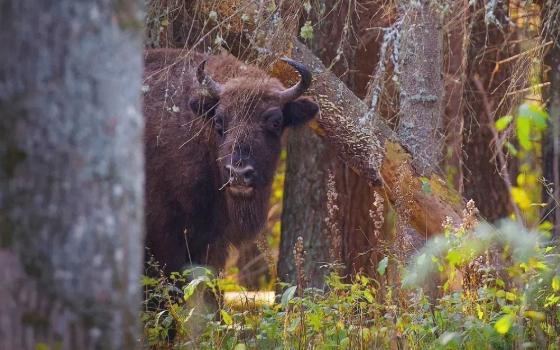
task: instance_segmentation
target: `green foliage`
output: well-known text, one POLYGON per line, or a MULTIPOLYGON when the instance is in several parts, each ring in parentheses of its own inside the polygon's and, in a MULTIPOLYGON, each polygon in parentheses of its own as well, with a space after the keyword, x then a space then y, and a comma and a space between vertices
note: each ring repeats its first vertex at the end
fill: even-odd
POLYGON ((542 185, 539 179, 542 179, 542 143, 547 127, 548 115, 541 105, 534 103, 524 103, 519 108, 516 117, 509 115, 499 118, 495 123, 496 130, 500 132, 505 132, 514 120, 515 134, 515 141, 505 142, 504 145, 507 152, 518 159, 519 165, 519 172, 516 178, 516 184, 511 189, 511 196, 513 201, 520 209, 523 213, 523 218, 520 218, 530 227, 534 226, 539 222, 541 217, 540 208, 545 205, 541 203, 542 193, 542 185))
POLYGON ((304 25, 302 26, 300 30, 300 34, 301 38, 305 40, 309 40, 313 39, 314 32, 313 31, 313 27, 311 21, 306 21, 304 25))
MULTIPOLYGON (((145 326, 145 344, 156 348, 199 349, 352 349, 393 348, 397 344, 412 349, 507 349, 516 347, 557 349, 556 338, 559 333, 560 265, 556 247, 550 246, 540 233, 527 230, 514 221, 506 221, 497 226, 482 224, 471 230, 447 227, 444 234, 430 241, 402 273, 404 277, 401 285, 378 282, 362 275, 355 275, 350 282, 333 272, 327 279, 327 288, 323 290, 310 288, 298 293, 298 286, 288 286, 278 297, 277 302, 269 305, 223 303, 218 289, 243 290, 234 283, 214 278, 207 270, 174 274, 170 280, 163 278, 145 278, 144 283, 150 290, 148 304, 158 301, 159 308, 146 308, 143 318, 145 326), (200 305, 193 301, 202 285, 219 301, 217 307, 205 315, 196 310, 200 305), (170 344, 168 335, 173 326, 176 330, 174 342, 170 344), (182 281, 185 287, 177 288, 177 281, 182 281), (199 322, 193 325, 197 311, 199 322)), ((394 263, 392 259, 385 258, 378 265, 379 274, 384 275, 388 266, 394 263)))

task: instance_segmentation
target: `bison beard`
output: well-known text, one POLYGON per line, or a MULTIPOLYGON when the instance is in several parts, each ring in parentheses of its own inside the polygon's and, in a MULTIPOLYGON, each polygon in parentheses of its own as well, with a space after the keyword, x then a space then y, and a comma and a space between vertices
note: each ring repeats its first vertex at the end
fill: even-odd
POLYGON ((231 217, 231 228, 225 231, 226 238, 235 245, 239 238, 244 237, 248 239, 252 238, 263 229, 267 218, 268 202, 270 195, 270 191, 264 191, 260 190, 253 196, 249 198, 242 198, 226 196, 227 207, 231 217))
POLYGON ((146 258, 153 256, 165 272, 179 271, 191 264, 209 265, 217 270, 223 269, 227 255, 227 249, 230 244, 237 245, 254 238, 266 222, 272 182, 281 147, 281 135, 286 128, 306 124, 318 111, 318 107, 312 100, 300 96, 311 84, 311 75, 301 64, 287 60, 301 75, 301 81, 287 90, 280 82, 254 66, 246 65, 229 55, 207 56, 201 54, 181 55, 181 49, 147 50, 145 60, 145 81, 144 112, 146 123, 145 145, 146 161, 146 258))

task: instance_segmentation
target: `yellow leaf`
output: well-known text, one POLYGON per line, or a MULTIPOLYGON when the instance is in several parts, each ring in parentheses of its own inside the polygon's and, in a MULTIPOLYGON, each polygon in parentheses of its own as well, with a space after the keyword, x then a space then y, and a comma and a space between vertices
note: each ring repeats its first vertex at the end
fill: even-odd
POLYGON ((518 204, 521 209, 525 210, 531 207, 532 202, 529 196, 525 190, 521 188, 517 187, 512 187, 511 190, 511 194, 514 201, 518 204))
POLYGON ((525 312, 525 316, 534 320, 541 321, 542 321, 546 318, 545 317, 544 313, 536 311, 529 310, 525 312))
POLYGON ((233 324, 233 320, 231 316, 230 316, 228 312, 222 309, 220 312, 222 319, 226 325, 230 326, 233 324))
POLYGON ((515 301, 517 297, 514 293, 508 292, 506 292, 505 295, 506 299, 510 301, 515 301))
POLYGON ((480 305, 478 303, 476 307, 477 311, 477 315, 480 320, 482 320, 484 315, 484 313, 480 305))
POLYGON ((501 334, 507 334, 510 329, 513 323, 513 316, 509 314, 507 314, 503 316, 495 323, 494 327, 497 332, 501 334))
POLYGON ((557 275, 553 277, 552 282, 551 284, 554 291, 556 291, 560 290, 560 276, 557 275))

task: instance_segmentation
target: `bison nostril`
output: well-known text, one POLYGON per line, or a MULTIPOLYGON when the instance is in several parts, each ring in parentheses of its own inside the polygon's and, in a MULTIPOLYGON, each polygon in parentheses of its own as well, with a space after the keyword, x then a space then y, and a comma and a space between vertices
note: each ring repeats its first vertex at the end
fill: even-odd
POLYGON ((246 167, 241 175, 243 176, 243 179, 246 185, 252 185, 255 175, 255 170, 251 167, 246 167))
POLYGON ((252 166, 247 166, 240 168, 235 167, 231 165, 226 165, 225 167, 228 172, 229 172, 230 178, 232 181, 236 178, 243 181, 245 185, 252 185, 256 172, 252 166))

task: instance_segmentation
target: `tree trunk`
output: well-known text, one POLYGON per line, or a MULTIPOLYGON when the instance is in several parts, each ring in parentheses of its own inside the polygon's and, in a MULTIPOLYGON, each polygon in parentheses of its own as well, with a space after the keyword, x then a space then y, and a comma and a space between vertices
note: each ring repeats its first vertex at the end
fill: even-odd
POLYGON ((443 87, 442 72, 442 61, 443 57, 442 42, 442 26, 441 15, 433 8, 431 2, 427 0, 413 3, 405 0, 401 5, 401 15, 403 19, 400 50, 400 100, 399 123, 397 129, 398 137, 405 147, 413 154, 416 168, 422 173, 431 173, 438 167, 441 156, 442 140, 441 127, 443 87))
MULTIPOLYGON (((288 146, 289 154, 287 168, 282 226, 281 259, 278 266, 279 274, 286 281, 294 282, 296 278, 292 251, 297 237, 302 236, 307 253, 305 269, 305 274, 312 286, 322 287, 327 268, 319 269, 328 262, 339 262, 344 268, 343 274, 349 275, 362 271, 371 275, 375 270, 374 256, 377 238, 374 234, 374 226, 369 214, 373 200, 373 191, 368 182, 360 177, 337 158, 335 154, 328 149, 323 140, 308 131, 299 131, 289 135, 288 146), (327 204, 327 179, 330 171, 334 176, 335 187, 330 190, 337 193, 336 204, 337 208, 335 216, 329 219, 335 224, 337 228, 329 227, 325 220, 329 215, 327 204)), ((358 31, 381 23, 372 23, 374 11, 363 10, 360 14, 354 12, 354 8, 349 9, 347 3, 341 3, 337 6, 335 1, 322 1, 319 7, 332 9, 320 21, 315 17, 314 35, 310 43, 312 50, 327 65, 336 60, 332 70, 359 96, 364 97, 368 74, 363 73, 372 71, 376 64, 378 42, 373 37, 359 45, 348 32, 348 21, 354 23, 352 30, 358 31), (343 56, 335 59, 341 51, 343 56)), ((312 13, 319 12, 314 9, 312 13)))
POLYGON ((0 349, 35 349, 41 346, 53 349, 129 349, 138 347, 138 313, 140 305, 140 275, 142 270, 143 194, 143 121, 140 110, 140 91, 142 71, 142 15, 139 1, 9 0, 0 4, 0 43, 5 49, 0 56, 0 279, 0 349))
MULTIPOLYGON (((327 216, 326 197, 326 185, 329 170, 336 165, 323 140, 308 129, 304 128, 299 130, 292 130, 289 134, 287 140, 287 158, 281 226, 281 237, 278 262, 277 273, 280 280, 294 284, 297 280, 297 274, 293 249, 298 237, 302 237, 306 254, 304 264, 304 271, 306 279, 310 286, 322 288, 324 284, 324 278, 328 270, 320 267, 331 261, 329 253, 332 247, 324 220, 327 216)), ((332 31, 331 38, 338 38, 341 33, 340 21, 333 21, 331 15, 324 18, 323 22, 317 24, 312 42, 312 47, 319 58, 324 61, 329 58, 334 45, 324 46, 320 44, 325 39, 324 32, 324 26, 327 22, 332 31)), ((332 12, 339 15, 342 9, 335 7, 332 12)), ((321 5, 326 5, 328 1, 321 1, 321 5)))
POLYGON ((506 14, 501 7, 496 9, 496 17, 504 23, 505 28, 499 28, 494 24, 487 24, 485 20, 486 13, 483 1, 479 1, 471 11, 471 40, 468 50, 468 62, 465 92, 464 119, 465 130, 464 137, 464 196, 469 199, 473 199, 482 216, 491 222, 509 215, 512 209, 509 191, 500 170, 508 165, 497 163, 495 156, 494 137, 492 131, 494 120, 487 120, 491 117, 497 118, 508 113, 511 106, 505 96, 515 66, 515 62, 497 66, 496 62, 514 55, 514 46, 508 42, 510 33, 504 18, 506 14), (484 98, 473 80, 477 76, 481 81, 489 101, 492 116, 487 116, 484 98))
POLYGON ((444 157, 443 166, 448 182, 461 194, 463 190, 463 174, 462 170, 463 158, 463 152, 462 148, 463 142, 463 100, 465 80, 467 37, 467 18, 466 13, 469 7, 467 0, 457 0, 452 3, 452 8, 446 19, 446 24, 449 28, 444 41, 445 50, 444 61, 445 76, 444 83, 445 102, 444 117, 445 139, 446 149, 443 154, 444 157))
POLYGON ((323 287, 325 271, 319 267, 329 262, 329 250, 331 243, 327 238, 324 219, 326 215, 326 185, 327 174, 331 160, 330 153, 320 138, 307 128, 290 131, 287 149, 287 161, 283 203, 281 237, 277 273, 279 280, 286 282, 293 283, 297 280, 293 251, 297 238, 301 235, 307 253, 304 264, 304 271, 310 286, 323 287))
POLYGON ((543 194, 544 196, 543 201, 548 204, 544 210, 544 219, 552 222, 554 226, 553 231, 553 235, 556 239, 560 238, 560 129, 560 29, 558 26, 558 20, 560 20, 560 5, 551 0, 548 0, 544 6, 544 14, 543 19, 546 38, 552 40, 553 44, 545 56, 545 64, 549 69, 545 81, 551 82, 546 94, 545 94, 549 116, 549 124, 544 146, 544 176, 548 185, 543 194))

